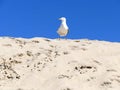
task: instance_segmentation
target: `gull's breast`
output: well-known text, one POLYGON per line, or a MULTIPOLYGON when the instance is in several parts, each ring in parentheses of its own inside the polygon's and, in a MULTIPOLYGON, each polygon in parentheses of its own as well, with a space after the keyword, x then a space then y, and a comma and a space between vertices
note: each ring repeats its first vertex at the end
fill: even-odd
POLYGON ((60 36, 66 36, 68 33, 68 28, 67 28, 62 25, 61 25, 57 32, 60 36))

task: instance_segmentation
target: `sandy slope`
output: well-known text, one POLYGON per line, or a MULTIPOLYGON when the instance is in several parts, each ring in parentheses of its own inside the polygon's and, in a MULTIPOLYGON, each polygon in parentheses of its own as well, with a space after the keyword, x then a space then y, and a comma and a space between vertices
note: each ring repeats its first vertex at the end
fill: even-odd
POLYGON ((92 40, 84 40, 86 39, 78 40, 62 40, 41 38, 37 38, 27 39, 19 38, 1 37, 0 40, 0 90, 120 90, 120 43, 114 43, 102 41, 92 40))

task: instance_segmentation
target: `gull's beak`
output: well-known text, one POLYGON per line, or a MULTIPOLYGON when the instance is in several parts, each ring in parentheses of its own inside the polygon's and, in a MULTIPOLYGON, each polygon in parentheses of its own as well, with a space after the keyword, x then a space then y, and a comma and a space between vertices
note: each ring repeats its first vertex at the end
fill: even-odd
POLYGON ((61 18, 58 19, 61 20, 61 18))

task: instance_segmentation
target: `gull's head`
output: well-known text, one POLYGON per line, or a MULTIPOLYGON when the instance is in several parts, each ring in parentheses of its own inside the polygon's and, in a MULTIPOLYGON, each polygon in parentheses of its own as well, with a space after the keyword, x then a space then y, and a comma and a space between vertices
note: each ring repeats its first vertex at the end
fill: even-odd
POLYGON ((65 17, 61 17, 60 19, 59 17, 59 20, 64 21, 66 21, 66 18, 65 17))

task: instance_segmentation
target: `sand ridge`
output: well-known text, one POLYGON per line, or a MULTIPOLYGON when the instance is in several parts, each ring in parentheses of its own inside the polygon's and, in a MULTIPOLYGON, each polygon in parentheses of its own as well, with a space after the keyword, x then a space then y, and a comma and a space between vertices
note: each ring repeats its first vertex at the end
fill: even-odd
POLYGON ((39 37, 35 38, 27 39, 23 38, 1 37, 0 38, 0 90, 120 90, 120 43, 111 42, 94 40, 83 39, 77 40, 68 39, 68 40, 61 39, 61 40, 56 39, 40 38, 39 37))

